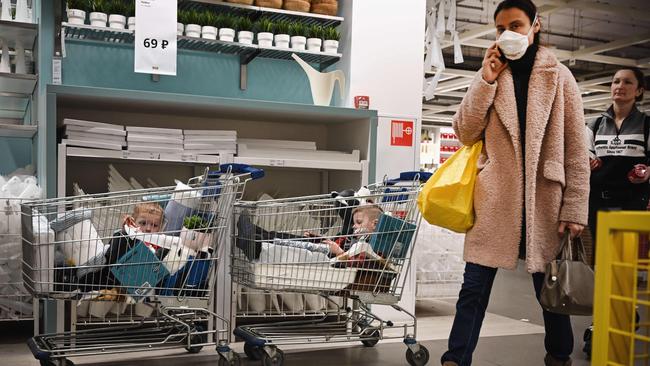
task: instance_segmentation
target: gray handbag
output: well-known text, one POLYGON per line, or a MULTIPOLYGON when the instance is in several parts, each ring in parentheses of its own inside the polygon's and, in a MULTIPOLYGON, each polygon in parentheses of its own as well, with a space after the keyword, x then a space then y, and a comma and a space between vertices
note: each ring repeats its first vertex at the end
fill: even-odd
POLYGON ((560 253, 557 259, 547 264, 543 286, 541 290, 540 303, 545 310, 555 313, 569 315, 592 315, 593 307, 594 273, 586 261, 585 250, 580 237, 571 238, 567 232, 563 239, 560 253))

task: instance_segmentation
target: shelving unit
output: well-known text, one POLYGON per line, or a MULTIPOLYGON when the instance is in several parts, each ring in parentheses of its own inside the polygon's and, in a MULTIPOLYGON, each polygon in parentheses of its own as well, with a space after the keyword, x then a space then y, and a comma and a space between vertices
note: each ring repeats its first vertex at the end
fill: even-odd
POLYGON ((208 6, 222 9, 231 13, 235 13, 241 15, 245 15, 254 18, 265 16, 274 21, 281 20, 294 20, 298 19, 307 24, 319 24, 325 26, 337 26, 344 21, 344 18, 336 16, 330 16, 318 14, 292 11, 271 8, 230 3, 217 0, 181 0, 178 5, 183 9, 200 9, 208 6))
MULTIPOLYGON (((295 53, 307 62, 315 65, 322 70, 341 60, 342 54, 331 54, 322 52, 302 51, 272 47, 261 47, 257 45, 249 45, 236 42, 229 42, 183 36, 178 36, 178 49, 198 51, 240 56, 240 62, 245 65, 257 57, 273 59, 292 60, 291 54, 295 53)), ((134 41, 134 31, 114 29, 84 25, 74 25, 63 23, 66 40, 98 42, 132 45, 134 41)))
POLYGON ((34 137, 37 132, 37 126, 31 125, 21 125, 1 124, 0 122, 0 137, 20 138, 31 139, 34 137))
POLYGON ((15 48, 16 44, 19 43, 26 49, 33 49, 36 37, 38 33, 38 28, 37 24, 12 21, 8 21, 0 20, 0 33, 5 40, 7 40, 10 48, 15 48))
MULTIPOLYGON (((283 156, 248 157, 188 156, 185 160, 156 154, 82 148, 58 145, 58 168, 47 181, 57 181, 59 194, 66 194, 72 181, 85 180, 95 176, 95 168, 104 173, 107 162, 126 163, 139 167, 133 174, 160 174, 161 167, 175 166, 180 173, 181 166, 212 165, 228 160, 264 168, 270 174, 246 190, 252 195, 263 192, 276 192, 280 186, 289 194, 304 195, 360 186, 369 182, 370 177, 374 177, 377 118, 376 111, 272 102, 114 89, 49 85, 47 91, 54 103, 48 104, 48 115, 58 117, 48 120, 48 125, 62 122, 63 117, 109 123, 118 120, 126 124, 147 127, 198 129, 237 130, 239 138, 315 141, 319 150, 350 152, 359 149, 359 161, 313 160, 283 156)), ((56 146, 52 146, 50 151, 56 156, 56 146)), ((185 175, 171 178, 185 179, 185 175)), ((191 169, 184 174, 192 174, 191 169)))
POLYGON ((34 91, 37 81, 37 75, 29 74, 3 73, 0 73, 0 93, 5 96, 14 96, 23 97, 30 96, 34 91))

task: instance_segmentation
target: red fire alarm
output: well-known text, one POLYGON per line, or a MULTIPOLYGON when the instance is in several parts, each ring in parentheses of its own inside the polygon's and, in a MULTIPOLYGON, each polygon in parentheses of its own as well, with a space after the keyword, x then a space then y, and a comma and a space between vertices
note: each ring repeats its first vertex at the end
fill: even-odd
POLYGON ((355 96, 354 99, 355 108, 358 109, 369 109, 369 97, 367 96, 355 96))
POLYGON ((413 146, 414 125, 414 121, 405 121, 391 120, 391 146, 406 146, 410 147, 413 146))

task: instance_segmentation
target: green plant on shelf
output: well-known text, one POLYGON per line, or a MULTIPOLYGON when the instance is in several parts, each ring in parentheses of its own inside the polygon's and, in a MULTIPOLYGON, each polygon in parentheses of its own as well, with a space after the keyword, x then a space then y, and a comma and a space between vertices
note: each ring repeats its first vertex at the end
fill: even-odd
POLYGON ((252 20, 248 17, 244 16, 239 16, 235 18, 235 29, 239 31, 253 31, 253 24, 252 20))
POLYGON ((310 38, 322 39, 324 35, 324 30, 323 26, 319 25, 313 25, 307 28, 307 37, 310 38))
POLYGON ((178 12, 177 19, 178 22, 186 25, 191 24, 201 25, 202 19, 202 14, 195 10, 182 10, 178 12))
POLYGON ((127 8, 126 13, 127 14, 123 14, 127 17, 134 17, 135 15, 135 0, 125 0, 127 8))
POLYGON ((208 221, 197 215, 192 215, 194 216, 185 217, 183 221, 183 226, 189 230, 202 231, 207 232, 210 227, 210 225, 208 221))
POLYGON ((261 32, 274 33, 276 26, 274 22, 268 18, 263 17, 265 18, 260 18, 255 24, 254 28, 255 28, 257 32, 261 32))
POLYGON ((68 9, 74 9, 78 10, 87 11, 92 10, 91 5, 91 1, 87 0, 67 0, 67 5, 68 9))
POLYGON ((226 29, 224 28, 230 29, 234 29, 235 27, 235 17, 230 14, 227 14, 223 13, 218 15, 218 20, 219 28, 222 29, 226 29))
POLYGON ((89 0, 90 8, 92 12, 97 12, 106 13, 109 8, 110 1, 106 0, 89 0))
POLYGON ((302 36, 306 37, 308 33, 308 30, 306 26, 301 22, 293 22, 290 27, 289 30, 289 34, 292 36, 302 36))
POLYGON ((281 20, 277 22, 276 23, 276 34, 289 34, 289 31, 291 26, 291 22, 285 20, 281 20))
POLYGON ((201 25, 206 26, 219 27, 218 18, 218 16, 214 13, 210 11, 206 11, 206 12, 201 13, 201 25))
POLYGON ((323 37, 325 40, 332 40, 339 41, 340 39, 340 32, 334 27, 329 27, 325 28, 324 34, 323 37))
POLYGON ((122 15, 128 17, 129 15, 128 16, 129 5, 123 0, 111 0, 106 2, 105 11, 108 14, 122 15))

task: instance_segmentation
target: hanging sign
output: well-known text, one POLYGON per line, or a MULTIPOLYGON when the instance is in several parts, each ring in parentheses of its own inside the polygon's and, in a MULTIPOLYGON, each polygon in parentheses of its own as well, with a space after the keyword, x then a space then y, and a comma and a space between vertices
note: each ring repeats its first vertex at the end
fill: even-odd
POLYGON ((410 147, 413 146, 414 125, 413 121, 407 121, 391 120, 391 146, 406 146, 410 147))
POLYGON ((134 72, 162 75, 176 75, 177 59, 177 2, 168 0, 136 0, 135 58, 134 65, 134 72))

